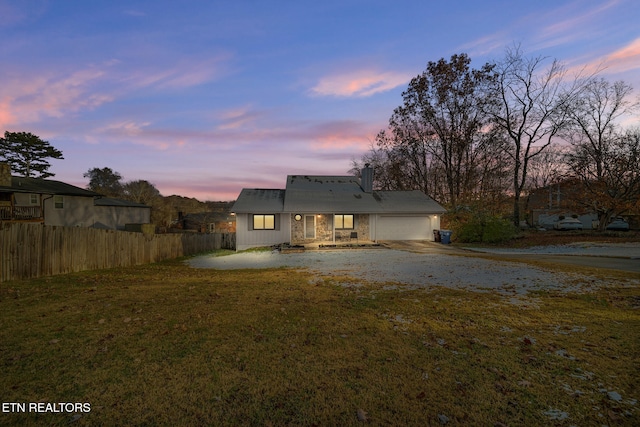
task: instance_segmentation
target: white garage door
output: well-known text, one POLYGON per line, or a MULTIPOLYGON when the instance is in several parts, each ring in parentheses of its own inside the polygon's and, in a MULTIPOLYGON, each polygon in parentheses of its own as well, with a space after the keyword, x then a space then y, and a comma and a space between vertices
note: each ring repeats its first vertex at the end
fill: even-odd
POLYGON ((377 240, 433 240, 433 235, 430 218, 426 216, 379 216, 377 223, 377 240))

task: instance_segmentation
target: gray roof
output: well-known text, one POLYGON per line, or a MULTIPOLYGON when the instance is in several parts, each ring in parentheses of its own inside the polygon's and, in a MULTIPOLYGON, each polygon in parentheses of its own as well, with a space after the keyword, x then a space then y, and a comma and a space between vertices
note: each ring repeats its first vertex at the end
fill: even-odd
POLYGON ((376 191, 369 193, 363 191, 358 178, 353 176, 308 176, 292 175, 287 177, 287 185, 285 190, 243 189, 233 207, 233 211, 237 213, 277 213, 281 212, 298 213, 341 213, 416 214, 436 214, 445 212, 445 209, 432 199, 418 190, 410 191, 376 191))
POLYGON ((347 192, 361 192, 363 191, 360 185, 360 180, 354 176, 312 176, 290 175, 287 177, 286 190, 293 190, 316 191, 347 192))
POLYGON ((109 206, 124 207, 147 208, 151 208, 150 206, 143 204, 125 200, 121 199, 111 198, 106 197, 97 198, 94 202, 94 206, 109 206))
POLYGON ((243 189, 232 208, 232 212, 239 213, 278 213, 283 211, 284 195, 285 191, 277 189, 243 189))
POLYGON ((38 178, 32 178, 12 176, 12 183, 11 187, 4 186, 0 187, 0 192, 34 193, 41 194, 63 195, 87 197, 92 197, 101 196, 97 193, 58 181, 38 178))
POLYGON ((418 190, 410 191, 375 191, 373 194, 378 201, 381 208, 384 213, 443 213, 447 211, 434 200, 418 190))

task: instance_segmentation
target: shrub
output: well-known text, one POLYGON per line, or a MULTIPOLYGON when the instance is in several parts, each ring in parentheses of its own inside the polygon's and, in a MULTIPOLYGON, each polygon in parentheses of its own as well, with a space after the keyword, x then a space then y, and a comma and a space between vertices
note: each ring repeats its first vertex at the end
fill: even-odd
POLYGON ((452 222, 452 226, 456 241, 463 243, 497 243, 512 239, 517 235, 518 231, 514 225, 508 220, 501 217, 480 212, 470 212, 466 215, 458 216, 452 222))

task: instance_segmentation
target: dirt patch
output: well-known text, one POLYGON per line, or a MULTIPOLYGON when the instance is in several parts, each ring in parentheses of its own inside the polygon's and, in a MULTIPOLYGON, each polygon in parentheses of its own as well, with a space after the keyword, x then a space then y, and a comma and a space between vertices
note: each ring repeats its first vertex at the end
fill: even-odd
POLYGON ((381 250, 368 250, 309 251, 304 253, 283 254, 276 251, 264 252, 240 253, 224 257, 204 256, 196 257, 187 261, 191 267, 227 270, 241 269, 284 268, 303 269, 314 272, 320 277, 333 279, 346 286, 359 286, 359 283, 381 283, 387 286, 410 288, 409 289, 443 287, 481 291, 495 291, 510 295, 524 295, 531 291, 543 290, 566 291, 588 291, 607 284, 604 280, 595 281, 583 275, 564 272, 554 272, 519 263, 503 262, 475 257, 453 256, 447 254, 429 253, 415 253, 391 249, 381 250))

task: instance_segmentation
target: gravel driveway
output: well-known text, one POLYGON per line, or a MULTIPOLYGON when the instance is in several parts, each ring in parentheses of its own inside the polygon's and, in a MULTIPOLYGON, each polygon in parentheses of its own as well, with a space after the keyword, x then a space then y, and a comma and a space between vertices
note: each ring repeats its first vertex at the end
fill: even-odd
POLYGON ((339 277, 342 284, 346 286, 358 286, 364 281, 382 283, 389 287, 422 288, 445 287, 483 291, 493 290, 512 295, 526 295, 530 290, 548 289, 569 291, 590 290, 607 283, 577 274, 553 272, 517 263, 501 262, 473 257, 457 256, 452 253, 436 253, 432 250, 427 253, 417 253, 393 249, 382 248, 380 249, 359 249, 308 251, 301 253, 259 252, 245 252, 221 257, 205 256, 194 257, 187 261, 191 267, 197 268, 230 269, 253 269, 287 267, 295 269, 306 269, 324 277, 339 277), (344 281, 345 275, 354 280, 344 281))

